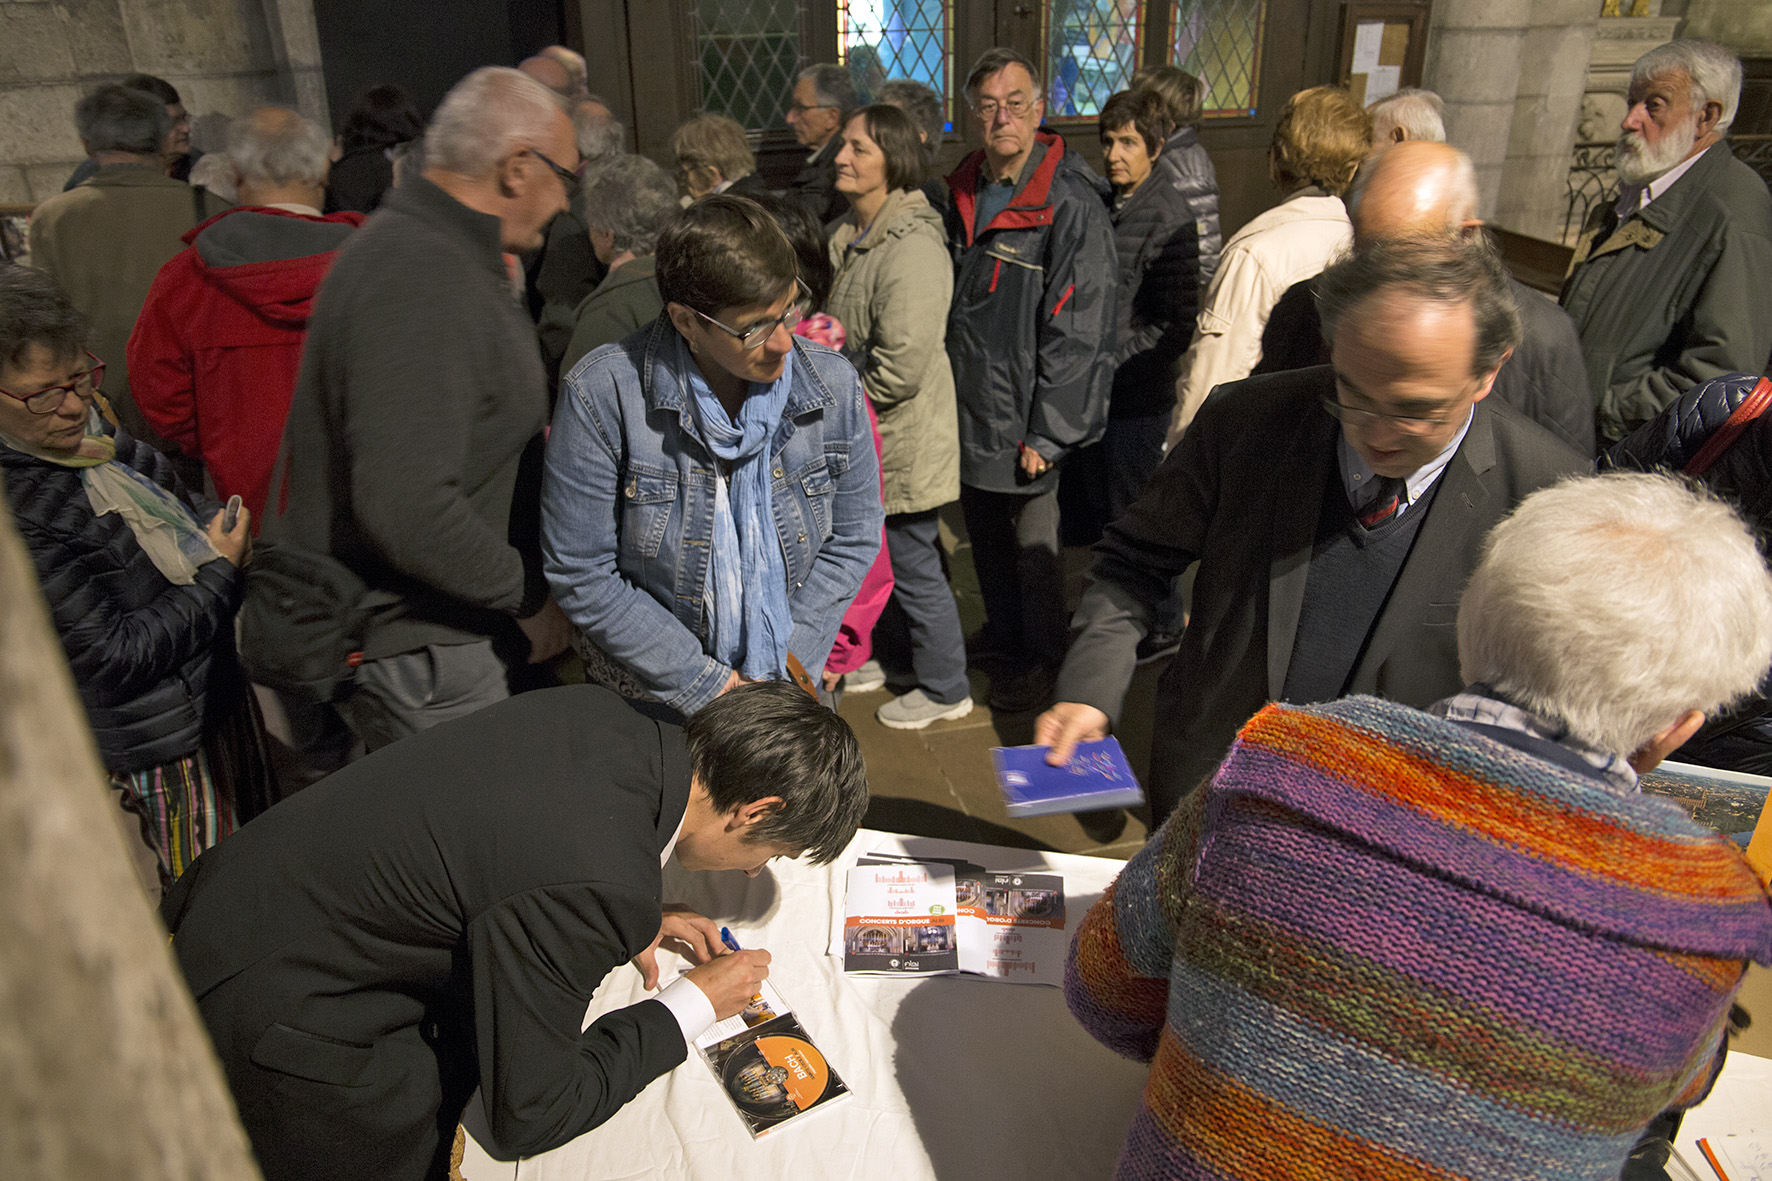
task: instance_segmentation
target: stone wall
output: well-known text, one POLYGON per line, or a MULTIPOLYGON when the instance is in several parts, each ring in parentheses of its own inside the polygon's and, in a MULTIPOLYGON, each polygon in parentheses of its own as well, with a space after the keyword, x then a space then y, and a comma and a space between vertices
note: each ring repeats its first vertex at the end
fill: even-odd
POLYGON ((93 86, 138 71, 160 76, 177 88, 193 119, 193 139, 201 149, 218 147, 226 120, 266 101, 288 103, 326 124, 327 114, 311 0, 0 0, 0 205, 33 203, 57 192, 84 155, 73 125, 72 110, 79 97, 93 86))
POLYGON ((1533 7, 1532 0, 1491 0, 1485 3, 1443 3, 1434 7, 1423 71, 1423 85, 1444 99, 1448 141, 1471 156, 1477 178, 1480 216, 1490 217, 1497 205, 1522 73, 1522 59, 1533 7))
POLYGON ((1772 56, 1772 5, 1765 0, 1689 0, 1685 13, 1687 22, 1681 35, 1711 39, 1727 45, 1742 56, 1772 56))

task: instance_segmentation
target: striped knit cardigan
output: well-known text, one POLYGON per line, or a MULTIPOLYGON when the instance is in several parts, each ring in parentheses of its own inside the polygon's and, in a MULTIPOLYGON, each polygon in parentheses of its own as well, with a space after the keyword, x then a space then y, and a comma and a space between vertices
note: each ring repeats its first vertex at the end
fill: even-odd
POLYGON ((1700 1099, 1712 1078, 1728 1009, 1748 960, 1772 960, 1772 906, 1736 849, 1662 799, 1612 794, 1592 780, 1416 710, 1370 697, 1307 708, 1270 706, 1249 722, 1212 781, 1184 804, 1085 917, 1071 950, 1064 988, 1073 1014, 1101 1042, 1152 1067, 1117 1169, 1118 1178, 1284 1179, 1616 1179, 1638 1133, 1660 1110, 1700 1099))

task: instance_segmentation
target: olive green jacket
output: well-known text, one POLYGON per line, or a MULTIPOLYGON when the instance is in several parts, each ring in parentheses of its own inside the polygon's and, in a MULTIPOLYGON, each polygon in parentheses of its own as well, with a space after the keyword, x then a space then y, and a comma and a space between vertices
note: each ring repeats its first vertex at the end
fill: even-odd
POLYGON ((954 280, 942 220, 919 190, 894 191, 860 240, 853 209, 832 225, 830 245, 835 278, 826 310, 844 326, 847 335, 844 353, 856 367, 878 416, 886 513, 890 515, 929 510, 957 499, 959 492, 959 439, 954 380, 945 347, 945 333, 954 280))
POLYGON ((1764 295, 1772 276, 1772 199, 1763 180, 1722 143, 1710 148, 1662 195, 1621 224, 1610 201, 1590 215, 1576 250, 1560 301, 1577 327, 1594 402, 1600 447, 1608 446, 1651 418, 1696 384, 1732 372, 1762 373, 1772 352, 1772 303, 1764 295))

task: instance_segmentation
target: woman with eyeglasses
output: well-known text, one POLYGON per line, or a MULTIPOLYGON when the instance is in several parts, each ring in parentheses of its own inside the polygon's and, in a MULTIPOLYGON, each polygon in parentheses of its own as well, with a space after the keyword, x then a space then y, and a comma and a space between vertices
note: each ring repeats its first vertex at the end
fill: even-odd
MULTIPOLYGON (((955 601, 943 569, 936 510, 959 497, 959 445, 954 377, 944 345, 953 281, 942 221, 921 190, 924 153, 914 122, 899 108, 879 103, 854 112, 840 132, 844 144, 836 156, 837 189, 848 197, 851 209, 832 227, 831 254, 836 270, 829 310, 849 329, 845 352, 856 363, 880 421, 889 550, 896 599, 905 613, 911 646, 909 680, 875 714, 888 728, 919 729, 938 721, 964 717, 973 707, 966 671, 963 634, 955 601)), ((888 678, 881 672, 860 682, 864 688, 879 688, 888 678)))
POLYGON ((242 508, 229 528, 218 505, 193 510, 165 457, 116 428, 100 393, 105 362, 83 349, 89 327, 64 290, 40 270, 0 267, 0 470, 8 503, 31 556, 113 790, 143 840, 133 848, 144 885, 154 897, 200 853, 270 801, 261 728, 232 647, 232 625, 243 587, 242 568, 250 552, 249 513, 242 508))
POLYGON ((841 354, 791 334, 807 300, 793 246, 771 215, 747 198, 722 193, 699 200, 659 236, 656 271, 665 313, 644 330, 590 353, 565 381, 548 445, 542 501, 544 566, 558 603, 579 629, 588 679, 690 715, 740 681, 781 678, 823 668, 843 614, 879 549, 882 523, 877 466, 858 376, 841 354))

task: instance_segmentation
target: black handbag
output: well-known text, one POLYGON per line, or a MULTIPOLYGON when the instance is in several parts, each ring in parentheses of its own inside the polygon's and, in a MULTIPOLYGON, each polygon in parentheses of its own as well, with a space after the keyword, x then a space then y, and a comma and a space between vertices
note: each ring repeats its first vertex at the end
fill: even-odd
POLYGON ((369 591, 362 579, 336 559, 290 543, 258 541, 246 573, 244 601, 240 613, 240 654, 251 681, 309 702, 326 703, 338 700, 348 689, 362 660, 362 640, 372 611, 365 601, 369 591))

